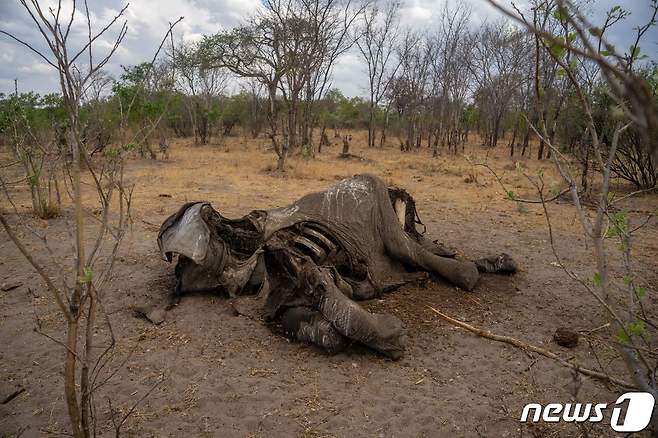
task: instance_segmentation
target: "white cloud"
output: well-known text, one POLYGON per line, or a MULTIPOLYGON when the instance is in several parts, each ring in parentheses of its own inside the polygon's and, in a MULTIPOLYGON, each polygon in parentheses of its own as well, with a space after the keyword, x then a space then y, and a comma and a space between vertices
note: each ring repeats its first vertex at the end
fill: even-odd
POLYGON ((0 79, 0 90, 4 90, 0 92, 7 94, 13 92, 14 84, 13 80, 5 79, 0 79))
POLYGON ((4 63, 8 64, 14 61, 16 47, 12 44, 0 41, 0 63, 4 63))
POLYGON ((333 75, 332 88, 338 88, 347 96, 365 95, 367 84, 367 76, 364 70, 364 65, 358 53, 353 52, 349 52, 339 59, 334 68, 333 75))
POLYGON ((51 74, 55 73, 54 68, 48 64, 41 62, 33 62, 33 63, 19 67, 18 71, 21 73, 40 75, 43 74, 51 74))
MULTIPOLYGON (((175 29, 175 41, 197 41, 205 34, 211 33, 240 24, 262 6, 260 0, 132 0, 125 17, 128 21, 128 32, 125 39, 106 69, 117 77, 121 72, 121 65, 133 65, 151 58, 168 28, 168 23, 182 16, 186 17, 175 29)), ((44 93, 57 90, 57 80, 51 69, 47 70, 43 61, 26 49, 0 35, 0 92, 13 92, 13 79, 18 77, 20 90, 33 90, 44 93)), ((501 15, 485 0, 402 0, 400 21, 403 26, 421 31, 430 30, 437 24, 446 2, 454 6, 461 2, 472 8, 471 23, 475 29, 481 22, 499 19, 501 15)), ((30 19, 18 2, 0 0, 0 29, 8 31, 29 42, 39 49, 46 50, 45 45, 30 19)), ((332 86, 341 88, 347 96, 363 95, 367 86, 364 66, 357 53, 347 53, 335 66, 332 86)), ((600 21, 605 10, 618 3, 633 12, 625 28, 636 26, 648 17, 649 3, 630 0, 603 0, 590 3, 596 21, 600 21)), ((128 0, 90 0, 92 26, 97 30, 103 28, 121 9, 128 0)), ((121 25, 117 25, 112 32, 100 39, 96 47, 95 59, 99 59, 110 50, 121 25)), ((71 30, 71 39, 81 48, 87 37, 86 21, 78 19, 71 30)), ((619 48, 627 47, 633 32, 612 31, 609 36, 619 48)), ((655 58, 658 31, 654 29, 649 32, 647 43, 642 46, 643 52, 655 58)), ((71 1, 64 0, 62 16, 69 17, 71 1)), ((42 0, 41 4, 54 7, 59 0, 42 0)), ((82 18, 80 6, 83 2, 78 2, 77 18, 82 18)), ((507 5, 508 0, 498 0, 507 5)), ((519 5, 528 3, 520 0, 519 5)))
POLYGON ((415 4, 405 8, 401 8, 400 20, 402 24, 411 27, 418 27, 419 23, 427 24, 433 14, 432 10, 430 8, 423 6, 419 4, 415 4))

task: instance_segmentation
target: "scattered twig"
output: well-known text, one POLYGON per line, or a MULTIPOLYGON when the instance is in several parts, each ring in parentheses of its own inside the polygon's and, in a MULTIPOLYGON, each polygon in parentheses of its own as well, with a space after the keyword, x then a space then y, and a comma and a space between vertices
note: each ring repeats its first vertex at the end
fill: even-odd
POLYGON ((27 390, 24 388, 19 388, 19 389, 15 391, 3 399, 2 404, 7 404, 24 392, 27 390))
POLYGON ((611 324, 609 322, 593 329, 588 329, 590 330, 585 329, 581 330, 578 330, 579 333, 584 334, 591 334, 600 330, 610 327, 611 324))
POLYGON ((115 420, 114 413, 111 402, 111 399, 107 398, 113 424, 115 428, 115 434, 116 438, 120 437, 121 428, 136 409, 138 405, 150 395, 165 379, 165 375, 163 372, 160 377, 152 387, 139 399, 134 403, 130 409, 126 412, 118 423, 115 420))
POLYGON ((592 377, 605 382, 612 383, 621 387, 632 389, 637 389, 636 385, 600 372, 583 367, 576 363, 565 360, 549 350, 529 344, 511 337, 498 335, 486 330, 474 326, 446 315, 432 307, 427 307, 444 320, 455 326, 462 328, 477 335, 491 340, 508 344, 525 351, 531 351, 556 361, 564 366, 577 371, 582 374, 592 377))

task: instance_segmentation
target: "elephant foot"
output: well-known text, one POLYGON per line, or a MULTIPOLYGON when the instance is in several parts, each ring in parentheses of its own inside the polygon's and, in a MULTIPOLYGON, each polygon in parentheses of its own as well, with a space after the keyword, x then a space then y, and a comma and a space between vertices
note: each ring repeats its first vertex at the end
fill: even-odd
POLYGON ((408 337, 405 329, 401 321, 393 315, 385 314, 373 314, 378 330, 377 339, 366 345, 370 346, 393 360, 398 360, 403 357, 408 341, 408 337))
POLYGON ((452 275, 451 281, 456 285, 468 291, 472 291, 475 287, 479 278, 479 272, 477 267, 475 263, 468 261, 459 261, 459 267, 452 275))
POLYGON ((476 264, 471 261, 440 257, 431 255, 428 259, 428 264, 433 273, 437 274, 450 282, 456 286, 468 291, 473 290, 479 278, 479 272, 476 264))
POLYGON ((474 261, 479 272, 489 273, 512 274, 516 273, 518 270, 518 265, 515 260, 513 260, 511 256, 505 253, 480 259, 474 261))

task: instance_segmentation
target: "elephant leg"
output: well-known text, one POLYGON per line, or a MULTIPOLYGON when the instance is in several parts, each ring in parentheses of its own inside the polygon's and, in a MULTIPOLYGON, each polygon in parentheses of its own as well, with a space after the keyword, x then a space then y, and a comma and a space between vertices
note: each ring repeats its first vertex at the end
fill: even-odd
POLYGON ((280 319, 285 333, 292 338, 302 342, 315 345, 321 348, 330 354, 335 354, 341 351, 347 346, 348 342, 346 338, 335 329, 329 321, 325 319, 321 313, 315 310, 305 307, 293 307, 285 311, 280 319))
POLYGON ((439 275, 454 284, 469 291, 474 288, 479 276, 478 269, 472 261, 462 261, 453 259, 455 253, 440 245, 436 244, 418 233, 415 226, 417 217, 414 198, 401 188, 388 188, 377 192, 387 194, 380 198, 380 212, 384 226, 380 234, 386 250, 389 256, 407 265, 439 275))
POLYGON ((393 359, 399 359, 403 354, 407 339, 406 332, 400 320, 392 315, 370 313, 346 296, 337 285, 331 268, 319 267, 308 257, 295 254, 288 249, 269 242, 266 254, 268 272, 272 273, 276 271, 286 272, 292 281, 281 283, 279 287, 293 289, 284 293, 289 302, 301 302, 302 298, 309 302, 309 306, 317 310, 322 316, 338 333, 347 338, 364 344, 393 359))
POLYGON ((320 302, 319 309, 322 314, 332 325, 339 332, 348 338, 359 342, 395 360, 402 358, 407 341, 406 331, 401 321, 392 315, 386 314, 372 314, 334 289, 329 287, 322 293, 323 297, 320 302))
MULTIPOLYGON (((419 244, 421 248, 436 256, 447 258, 454 258, 456 255, 456 251, 436 241, 432 241, 417 231, 416 226, 416 222, 417 214, 414 199, 405 190, 389 188, 389 195, 392 201, 394 211, 406 235, 410 237, 419 244)), ((516 262, 506 253, 478 259, 473 261, 479 272, 492 273, 512 274, 517 272, 518 266, 516 262)), ((472 267, 468 267, 467 270, 472 272, 472 267)), ((469 286, 467 280, 465 286, 469 286)))
POLYGON ((399 359, 403 354, 407 340, 406 332, 401 321, 392 315, 384 314, 373 314, 365 310, 354 301, 344 295, 333 281, 329 269, 317 267, 313 262, 307 262, 302 268, 302 276, 310 287, 309 290, 318 309, 322 315, 339 333, 348 338, 359 342, 393 359, 399 359))
POLYGON ((451 258, 438 256, 428 251, 406 234, 403 230, 394 229, 389 232, 384 232, 382 237, 387 253, 393 258, 405 264, 427 271, 434 273, 446 279, 452 283, 468 291, 472 290, 475 286, 479 277, 478 270, 474 262, 468 261, 464 261, 451 258))

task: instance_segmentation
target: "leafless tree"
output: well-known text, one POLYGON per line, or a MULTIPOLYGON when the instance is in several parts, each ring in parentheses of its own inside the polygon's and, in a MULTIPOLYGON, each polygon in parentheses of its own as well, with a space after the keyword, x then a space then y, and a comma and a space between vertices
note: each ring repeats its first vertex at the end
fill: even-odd
POLYGON ((353 10, 351 1, 327 0, 267 0, 264 9, 251 19, 247 25, 208 38, 208 55, 212 60, 212 65, 225 67, 239 77, 257 79, 268 91, 268 117, 270 128, 269 135, 278 158, 277 169, 283 172, 288 152, 299 147, 299 134, 301 130, 303 140, 309 141, 314 119, 313 103, 327 91, 332 70, 336 60, 354 43, 349 31, 360 10, 353 10), (277 97, 280 93, 287 121, 282 128, 282 139, 279 138, 277 97))
POLYGON ((439 26, 435 34, 430 36, 431 52, 431 84, 432 104, 429 112, 431 117, 428 124, 428 146, 433 146, 433 155, 437 157, 439 143, 443 146, 447 145, 448 149, 452 148, 456 152, 458 143, 463 141, 461 122, 472 80, 469 67, 472 37, 469 33, 468 28, 470 17, 470 9, 462 5, 451 8, 447 2, 442 12, 439 26))
POLYGON ((368 147, 374 147, 376 139, 375 118, 376 110, 389 89, 400 65, 399 60, 396 56, 396 48, 399 30, 398 16, 400 7, 400 3, 396 1, 388 1, 381 10, 376 2, 362 10, 360 36, 357 42, 357 46, 367 67, 369 100, 368 129, 368 147))
POLYGON ((195 145, 199 143, 198 123, 197 119, 198 117, 195 101, 198 94, 201 80, 200 73, 195 56, 195 50, 192 44, 181 43, 178 46, 176 53, 172 54, 172 60, 176 73, 176 80, 177 88, 189 97, 185 102, 185 106, 189 116, 195 145))
POLYGON ((206 43, 202 41, 197 43, 180 44, 172 57, 173 67, 175 69, 178 87, 186 96, 185 102, 190 119, 195 144, 207 144, 212 134, 212 128, 210 118, 213 102, 216 102, 218 96, 225 90, 228 80, 228 72, 223 68, 212 65, 203 55, 206 51, 202 45, 206 43))
POLYGON ((249 78, 242 89, 246 92, 249 97, 249 119, 246 123, 253 138, 257 138, 263 127, 264 120, 262 115, 263 105, 263 84, 253 78, 249 78))
POLYGON ((398 48, 398 56, 400 60, 400 67, 397 75, 390 88, 390 92, 393 107, 397 112, 402 123, 400 137, 400 146, 403 151, 408 151, 420 147, 421 139, 421 123, 427 101, 427 92, 429 85, 431 61, 431 48, 426 38, 411 31, 406 31, 398 48))
POLYGON ((312 52, 311 59, 315 58, 315 62, 306 66, 305 81, 303 92, 303 105, 302 122, 300 126, 302 145, 311 146, 313 142, 313 130, 318 121, 319 115, 317 104, 319 100, 325 97, 331 86, 331 78, 336 61, 353 46, 358 36, 355 36, 353 31, 354 25, 361 13, 368 6, 367 2, 360 6, 349 0, 344 1, 330 0, 305 0, 307 20, 312 23, 312 38, 315 42, 312 52))
POLYGON ((529 61, 526 57, 529 47, 528 35, 511 27, 507 21, 500 20, 496 22, 484 24, 479 32, 471 54, 473 60, 470 64, 474 81, 474 91, 475 99, 480 109, 483 137, 483 144, 488 147, 496 147, 501 132, 501 122, 508 111, 510 103, 527 78, 522 73, 522 66, 529 61))
POLYGON ((64 389, 72 436, 77 437, 90 437, 96 434, 96 412, 94 408, 94 393, 108 381, 101 376, 115 343, 108 317, 103 308, 103 293, 111 277, 116 255, 124 236, 129 217, 132 190, 123 183, 123 171, 125 144, 107 151, 97 170, 89 161, 80 114, 85 91, 102 86, 92 82, 100 80, 99 73, 116 51, 127 33, 127 22, 122 19, 127 6, 120 10, 104 27, 97 31, 92 30, 92 16, 85 0, 82 14, 73 0, 68 8, 58 2, 56 7, 47 9, 36 0, 19 0, 47 47, 44 51, 4 30, 0 32, 28 49, 54 69, 58 76, 67 119, 65 150, 61 152, 66 158, 67 190, 74 208, 73 224, 65 228, 71 231, 71 253, 56 251, 50 246, 47 234, 36 231, 26 221, 22 221, 10 190, 3 184, 3 190, 11 209, 16 213, 13 219, 5 207, 0 208, 0 222, 11 240, 39 275, 56 304, 66 325, 64 341, 43 332, 38 324, 37 330, 64 347, 64 389), (87 170, 100 206, 100 218, 96 217, 85 201, 83 175, 87 170), (109 31, 118 26, 118 32, 108 51, 101 57, 96 56, 96 44, 109 31), (75 19, 81 15, 88 31, 85 39, 77 47, 71 33, 75 19), (25 228, 43 244, 44 251, 39 253, 29 248, 20 236, 19 228, 25 228), (106 328, 107 339, 98 346, 94 335, 99 317, 106 328), (69 277, 60 263, 71 258, 76 269, 69 277), (89 237, 89 217, 98 225, 89 237), (80 374, 76 383, 76 376, 78 369, 80 374))

